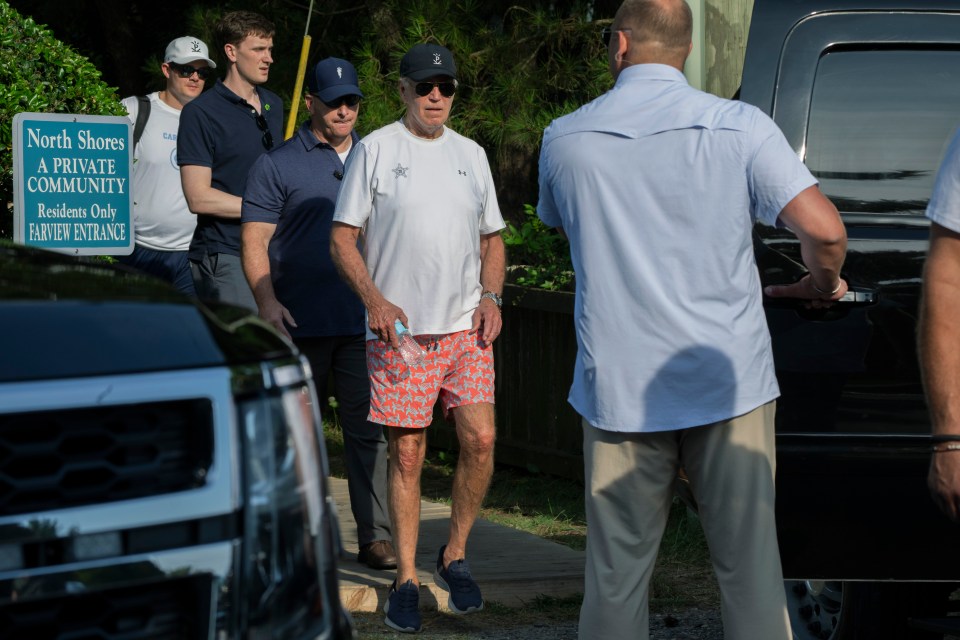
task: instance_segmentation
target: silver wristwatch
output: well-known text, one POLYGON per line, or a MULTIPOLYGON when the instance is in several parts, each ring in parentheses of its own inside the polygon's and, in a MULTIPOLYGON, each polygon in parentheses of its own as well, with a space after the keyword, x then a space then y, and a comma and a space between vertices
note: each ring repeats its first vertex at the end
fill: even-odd
POLYGON ((481 300, 486 298, 491 300, 495 303, 498 308, 502 308, 502 299, 499 295, 494 292, 490 291, 484 291, 481 296, 481 300))

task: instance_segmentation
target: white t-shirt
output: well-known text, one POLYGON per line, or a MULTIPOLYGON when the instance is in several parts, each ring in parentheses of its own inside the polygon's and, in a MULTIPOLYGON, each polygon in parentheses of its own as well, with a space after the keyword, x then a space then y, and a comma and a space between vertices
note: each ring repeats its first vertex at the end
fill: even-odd
MULTIPOLYGON (((151 111, 140 141, 135 148, 132 183, 132 192, 134 203, 134 228, 135 242, 147 248, 162 251, 187 251, 197 223, 197 216, 190 212, 183 194, 177 157, 177 140, 180 112, 159 99, 158 92, 148 95, 151 103, 151 111)), ((130 121, 135 123, 139 107, 136 95, 122 101, 128 112, 130 121)))
MULTIPOLYGON (((445 127, 439 139, 427 140, 412 135, 400 121, 381 128, 362 139, 348 160, 333 220, 364 229, 364 258, 374 283, 386 299, 404 309, 413 334, 446 334, 472 328, 472 315, 478 305, 482 289, 480 281, 480 235, 499 231, 505 226, 497 202, 493 180, 485 152, 478 144, 445 127)), ((367 339, 377 337, 368 330, 367 339)))

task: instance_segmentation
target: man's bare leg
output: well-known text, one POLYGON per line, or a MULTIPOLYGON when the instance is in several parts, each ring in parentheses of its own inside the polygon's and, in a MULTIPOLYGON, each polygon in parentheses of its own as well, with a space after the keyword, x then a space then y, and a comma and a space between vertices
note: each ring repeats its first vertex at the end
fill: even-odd
POLYGON ((426 429, 414 429, 394 427, 388 427, 390 461, 389 466, 389 504, 394 546, 397 553, 397 585, 404 584, 411 579, 415 585, 419 585, 415 562, 420 520, 420 478, 426 450, 426 429))
POLYGON ((495 423, 493 405, 489 403, 479 403, 452 408, 460 447, 460 453, 453 481, 450 533, 443 560, 444 568, 452 561, 465 558, 467 538, 477 517, 491 480, 494 464, 495 423))

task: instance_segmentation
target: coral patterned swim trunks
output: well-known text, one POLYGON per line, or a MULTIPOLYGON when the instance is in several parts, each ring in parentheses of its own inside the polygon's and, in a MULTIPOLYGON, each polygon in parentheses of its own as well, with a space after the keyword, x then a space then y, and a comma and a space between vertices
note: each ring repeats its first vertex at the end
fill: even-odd
POLYGON ((370 408, 368 420, 379 424, 409 428, 425 428, 432 422, 433 408, 439 396, 446 416, 451 408, 472 404, 494 402, 494 384, 495 380, 492 345, 481 343, 479 332, 462 331, 450 334, 416 336, 416 340, 426 351, 426 356, 420 365, 409 367, 398 352, 388 343, 378 340, 367 340, 366 355, 371 388, 370 408))

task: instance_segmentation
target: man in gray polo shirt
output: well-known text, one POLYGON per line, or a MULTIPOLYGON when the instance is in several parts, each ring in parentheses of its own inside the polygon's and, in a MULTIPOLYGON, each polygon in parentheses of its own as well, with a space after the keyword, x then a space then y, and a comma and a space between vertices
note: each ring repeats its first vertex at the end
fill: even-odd
POLYGON ((396 556, 392 546, 386 491, 387 446, 381 425, 367 421, 370 398, 365 351, 363 307, 358 298, 338 276, 328 250, 334 208, 348 154, 359 139, 353 130, 362 96, 354 66, 343 59, 328 58, 318 63, 307 77, 306 109, 310 115, 293 137, 257 160, 248 175, 241 212, 243 267, 262 318, 291 339, 308 358, 319 390, 327 388, 327 377, 332 374, 343 436, 351 507, 358 531, 359 561, 379 570, 396 567, 396 556))

